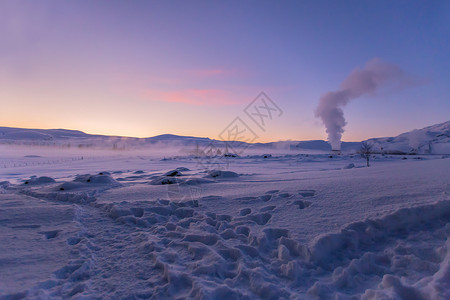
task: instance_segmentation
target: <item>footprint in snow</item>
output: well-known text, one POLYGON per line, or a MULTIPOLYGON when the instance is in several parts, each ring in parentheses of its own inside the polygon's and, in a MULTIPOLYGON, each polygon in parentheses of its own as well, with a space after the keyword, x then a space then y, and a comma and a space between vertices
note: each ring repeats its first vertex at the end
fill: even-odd
POLYGON ((277 195, 279 196, 278 197, 284 198, 288 198, 292 195, 289 193, 281 193, 277 195))
POLYGON ((262 213, 260 214, 248 215, 247 218, 248 219, 254 222, 259 225, 265 225, 268 223, 272 216, 272 214, 268 213, 262 213))
POLYGON ((58 233, 62 230, 51 230, 53 231, 48 231, 42 232, 40 233, 44 235, 46 239, 52 239, 58 236, 58 233))
POLYGON ((245 216, 251 213, 253 211, 249 208, 244 208, 240 210, 240 216, 245 216))
POLYGON ((310 201, 300 200, 296 200, 298 201, 294 201, 293 204, 298 206, 299 209, 304 209, 310 206, 311 206, 312 203, 310 201))
POLYGON ((316 192, 315 190, 299 190, 298 193, 300 195, 303 197, 311 197, 315 196, 316 192))

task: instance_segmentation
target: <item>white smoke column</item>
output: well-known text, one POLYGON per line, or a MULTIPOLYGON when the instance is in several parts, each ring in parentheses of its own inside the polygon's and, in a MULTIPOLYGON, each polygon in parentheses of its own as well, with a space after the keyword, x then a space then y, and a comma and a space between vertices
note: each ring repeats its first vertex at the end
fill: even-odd
POLYGON ((320 118, 325 126, 328 134, 328 140, 333 150, 340 150, 341 146, 341 138, 346 124, 342 108, 352 100, 374 92, 382 85, 388 82, 403 78, 403 72, 397 66, 384 62, 381 59, 375 58, 366 63, 363 69, 357 68, 352 71, 348 77, 341 84, 339 90, 326 93, 320 99, 318 106, 315 111, 315 116, 320 118))

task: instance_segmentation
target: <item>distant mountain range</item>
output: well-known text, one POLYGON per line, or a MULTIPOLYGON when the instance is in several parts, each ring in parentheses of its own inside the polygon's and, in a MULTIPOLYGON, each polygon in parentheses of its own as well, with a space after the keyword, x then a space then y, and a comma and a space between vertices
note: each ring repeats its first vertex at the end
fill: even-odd
MULTIPOLYGON (((31 129, 4 127, 0 127, 0 144, 14 144, 77 147, 95 147, 119 149, 128 149, 146 147, 164 148, 169 146, 174 147, 204 148, 212 144, 229 149, 223 142, 206 138, 165 134, 147 138, 141 138, 114 136, 96 135, 87 134, 77 130, 55 129, 31 129)), ((372 145, 375 151, 396 154, 404 153, 433 154, 450 154, 450 121, 407 132, 394 137, 374 138, 366 140, 372 145)), ((243 142, 232 142, 233 147, 250 147, 254 149, 273 149, 299 151, 320 151, 329 152, 331 148, 328 142, 321 140, 311 140, 309 141, 286 141, 248 144, 243 142)), ((341 148, 342 152, 355 152, 360 146, 360 142, 343 142, 341 148)))

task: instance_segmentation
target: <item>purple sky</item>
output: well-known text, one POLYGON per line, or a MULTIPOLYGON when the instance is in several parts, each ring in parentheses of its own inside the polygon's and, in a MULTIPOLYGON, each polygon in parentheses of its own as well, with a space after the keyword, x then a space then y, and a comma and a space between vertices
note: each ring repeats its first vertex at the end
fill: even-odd
POLYGON ((398 66, 414 83, 401 88, 387 88, 361 97, 348 104, 343 111, 348 122, 342 139, 348 141, 380 136, 388 136, 448 120, 450 111, 450 1, 157 1, 38 1, 2 0, 0 4, 0 126, 77 129, 92 133, 145 137, 166 133, 216 138, 234 118, 240 116, 259 136, 259 141, 295 139, 326 139, 324 125, 313 115, 320 98, 328 92, 337 90, 344 79, 354 70, 375 57, 398 66), (261 130, 247 118, 243 110, 263 90, 283 111, 283 115, 267 124, 266 132, 261 130))

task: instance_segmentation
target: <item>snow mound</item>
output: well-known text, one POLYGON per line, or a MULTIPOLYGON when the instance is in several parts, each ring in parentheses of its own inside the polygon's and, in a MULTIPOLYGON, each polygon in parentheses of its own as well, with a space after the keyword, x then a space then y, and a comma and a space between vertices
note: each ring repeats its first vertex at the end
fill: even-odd
POLYGON ((207 171, 208 175, 205 176, 205 178, 235 178, 240 176, 236 173, 231 171, 215 170, 211 170, 207 171))
POLYGON ((25 183, 22 184, 27 185, 36 185, 54 183, 55 181, 54 179, 50 177, 43 176, 41 177, 33 177, 23 182, 25 183))
POLYGON ((88 182, 89 182, 92 184, 105 185, 114 186, 118 186, 121 184, 119 183, 109 175, 93 175, 92 177, 91 175, 87 181, 88 182))
POLYGON ((448 299, 450 295, 448 276, 450 269, 449 259, 450 255, 450 200, 445 200, 433 204, 409 208, 404 208, 382 218, 374 220, 367 220, 350 224, 339 232, 324 235, 318 238, 306 252, 307 261, 331 273, 328 277, 319 280, 307 291, 312 297, 326 298, 339 293, 342 297, 347 293, 353 294, 361 292, 361 299, 428 299, 427 295, 434 295, 429 299, 448 299), (363 285, 371 285, 369 289, 364 289, 363 285))
POLYGON ((92 175, 88 174, 82 175, 77 175, 74 180, 73 182, 81 183, 85 184, 96 185, 109 186, 114 187, 122 185, 109 175, 109 173, 105 172, 103 172, 98 175, 92 175))
POLYGON ((323 265, 332 266, 333 261, 338 253, 343 254, 337 250, 346 249, 347 252, 353 252, 357 254, 363 248, 374 244, 383 239, 388 235, 398 234, 421 224, 441 219, 450 220, 450 201, 444 200, 431 205, 421 206, 410 208, 404 208, 397 211, 380 219, 357 222, 349 225, 338 233, 329 234, 320 237, 316 240, 311 248, 311 261, 323 265))
POLYGON ((181 176, 183 175, 180 170, 176 169, 175 170, 171 170, 165 173, 164 176, 172 177, 177 176, 181 176))
POLYGON ((77 175, 73 181, 69 182, 65 182, 56 185, 50 183, 56 183, 53 179, 46 177, 35 178, 37 183, 30 181, 27 185, 32 185, 28 188, 22 188, 21 193, 37 198, 54 201, 75 203, 82 204, 88 203, 96 201, 96 195, 106 190, 123 186, 109 175, 94 175, 86 174, 84 175, 77 175))
POLYGON ((181 179, 174 176, 159 176, 150 181, 151 186, 152 185, 163 185, 176 184, 180 184, 184 182, 185 181, 181 179))

